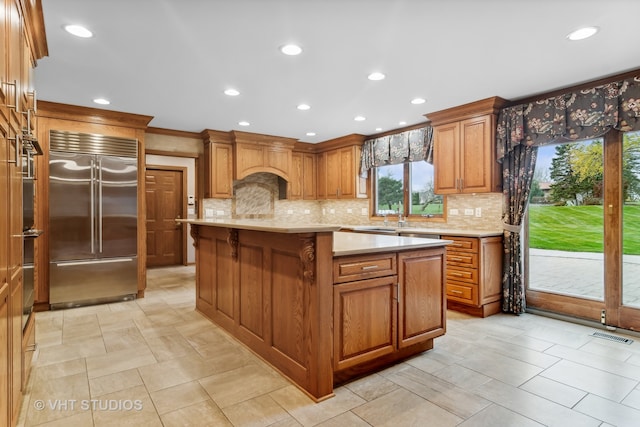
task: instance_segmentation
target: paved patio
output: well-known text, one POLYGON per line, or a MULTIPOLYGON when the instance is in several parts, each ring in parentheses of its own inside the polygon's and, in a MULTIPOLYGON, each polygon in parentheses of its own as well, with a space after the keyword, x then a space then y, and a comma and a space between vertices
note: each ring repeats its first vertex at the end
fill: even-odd
MULTIPOLYGON (((530 249, 529 263, 530 279, 529 287, 533 289, 544 290, 602 300, 604 299, 604 266, 602 253, 589 253, 534 249, 530 249)), ((640 308, 640 256, 624 255, 623 260, 623 304, 640 308)))

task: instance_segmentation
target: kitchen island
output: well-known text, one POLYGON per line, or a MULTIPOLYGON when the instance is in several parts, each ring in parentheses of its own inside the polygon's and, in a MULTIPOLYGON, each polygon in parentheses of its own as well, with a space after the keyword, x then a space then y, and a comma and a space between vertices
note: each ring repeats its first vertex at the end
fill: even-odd
POLYGON ((196 309, 224 329, 291 380, 317 402, 333 396, 334 385, 433 347, 433 338, 445 334, 446 306, 444 286, 446 240, 337 232, 340 227, 326 224, 297 225, 273 221, 247 220, 180 220, 190 224, 196 250, 196 309))

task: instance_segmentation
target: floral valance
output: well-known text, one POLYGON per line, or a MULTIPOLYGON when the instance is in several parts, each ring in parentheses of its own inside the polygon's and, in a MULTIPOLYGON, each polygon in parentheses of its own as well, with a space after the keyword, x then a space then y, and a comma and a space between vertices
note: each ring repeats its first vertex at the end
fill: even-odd
POLYGON ((360 174, 363 178, 367 177, 369 169, 380 166, 397 164, 422 160, 432 163, 433 152, 433 130, 431 126, 427 126, 423 128, 416 129, 371 139, 365 141, 362 147, 360 174))
POLYGON ((522 104, 502 109, 499 116, 497 128, 497 157, 499 161, 517 145, 538 146, 553 143, 595 138, 603 135, 613 128, 623 131, 640 130, 640 76, 633 78, 542 100, 526 104, 522 104))

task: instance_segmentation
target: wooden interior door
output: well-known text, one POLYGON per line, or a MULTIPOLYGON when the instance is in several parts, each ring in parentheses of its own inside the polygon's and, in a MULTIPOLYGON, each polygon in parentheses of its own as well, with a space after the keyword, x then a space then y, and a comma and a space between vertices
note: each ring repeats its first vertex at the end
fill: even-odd
POLYGON ((184 264, 185 229, 187 225, 180 225, 175 222, 175 218, 185 218, 186 201, 184 199, 184 189, 186 185, 186 168, 176 168, 165 166, 147 166, 145 175, 147 216, 146 222, 147 240, 147 267, 178 265, 184 264))

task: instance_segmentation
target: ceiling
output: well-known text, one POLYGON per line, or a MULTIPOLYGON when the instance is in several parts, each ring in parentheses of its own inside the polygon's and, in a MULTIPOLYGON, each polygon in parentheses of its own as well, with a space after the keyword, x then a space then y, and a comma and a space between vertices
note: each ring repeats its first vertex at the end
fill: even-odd
POLYGON ((154 116, 149 126, 191 132, 213 129, 224 131, 237 130, 288 137, 315 143, 354 133, 369 135, 424 122, 427 113, 494 96, 513 100, 640 68, 640 45, 637 30, 640 0, 215 0, 42 0, 49 54, 38 62, 34 81, 41 100, 154 116), (565 36, 571 31, 584 26, 598 26, 600 31, 589 39, 571 43, 565 36), (61 28, 67 24, 84 24, 95 36, 87 39, 73 37, 61 28), (278 47, 294 41, 304 49, 299 56, 283 56, 278 47), (386 80, 370 81, 366 76, 375 70, 386 74, 386 80), (104 108, 93 103, 93 98, 106 97, 112 103, 104 108), (232 86, 241 94, 230 98, 222 92, 232 86), (417 96, 427 101, 416 106, 409 102, 417 96), (304 102, 312 108, 302 112, 295 107, 304 102), (356 115, 367 117, 365 121, 353 121, 356 115), (249 121, 250 126, 239 126, 238 121, 249 121))

